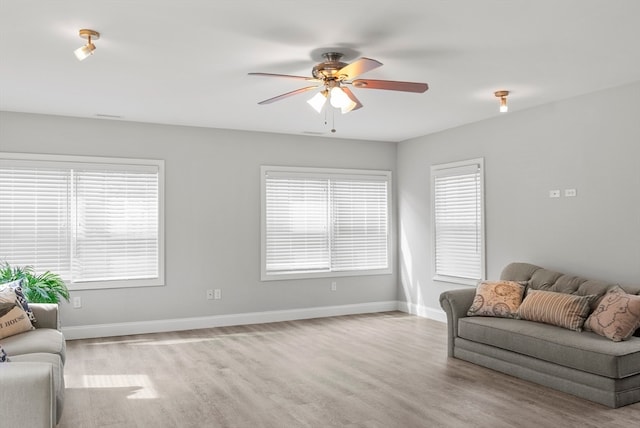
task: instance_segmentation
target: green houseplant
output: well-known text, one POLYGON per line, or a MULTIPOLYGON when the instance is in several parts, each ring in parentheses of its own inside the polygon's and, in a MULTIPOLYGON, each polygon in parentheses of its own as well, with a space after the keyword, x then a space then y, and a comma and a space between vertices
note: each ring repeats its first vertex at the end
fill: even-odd
POLYGON ((59 275, 49 271, 37 275, 32 266, 26 266, 22 267, 16 266, 12 266, 7 262, 0 263, 0 284, 20 279, 24 279, 22 286, 24 294, 28 301, 32 303, 59 303, 62 297, 69 303, 69 291, 64 281, 59 275))

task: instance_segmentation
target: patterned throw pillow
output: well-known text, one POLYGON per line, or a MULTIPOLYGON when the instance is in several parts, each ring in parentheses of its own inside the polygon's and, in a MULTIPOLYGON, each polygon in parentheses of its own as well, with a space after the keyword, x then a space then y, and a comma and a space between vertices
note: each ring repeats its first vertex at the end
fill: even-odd
POLYGON ((562 327, 576 331, 581 331, 585 321, 591 311, 590 304, 598 297, 592 295, 584 296, 580 296, 563 293, 538 290, 530 290, 524 299, 518 310, 518 316, 522 319, 550 324, 562 327))
POLYGON ((34 329, 34 328, 29 319, 27 313, 23 310, 21 306, 17 305, 0 317, 0 339, 34 329))
POLYGON ((10 310, 18 304, 16 294, 11 287, 6 287, 0 286, 0 315, 4 314, 10 310))
MULTIPOLYGON (((13 291, 16 297, 16 302, 24 309, 28 316, 31 323, 35 325, 36 319, 32 311, 24 294, 21 286, 23 280, 19 279, 11 282, 10 283, 0 284, 0 305, 2 305, 3 295, 8 299, 9 299, 8 295, 4 292, 13 291)), ((0 306, 0 312, 2 309, 0 306)))
POLYGON ((0 363, 5 362, 9 362, 9 359, 6 353, 0 344, 0 363))
POLYGON ((475 297, 473 302, 467 313, 468 316, 485 316, 509 318, 516 318, 518 308, 522 302, 525 286, 515 281, 483 281, 478 284, 475 297))
POLYGON ((617 286, 608 291, 600 300, 596 309, 589 317, 585 323, 585 330, 591 331, 617 342, 629 339, 640 326, 640 296, 627 294, 621 287, 617 286))

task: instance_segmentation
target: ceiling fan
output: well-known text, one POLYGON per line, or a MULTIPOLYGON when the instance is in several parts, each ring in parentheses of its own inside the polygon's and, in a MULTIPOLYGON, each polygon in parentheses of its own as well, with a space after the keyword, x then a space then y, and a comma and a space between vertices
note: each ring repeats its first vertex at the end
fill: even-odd
POLYGON ((257 103, 261 105, 272 103, 294 95, 313 90, 321 89, 316 95, 307 101, 317 112, 321 112, 327 101, 334 107, 339 108, 343 114, 359 109, 362 105, 347 85, 363 89, 377 89, 419 93, 423 93, 428 89, 428 85, 423 83, 366 79, 355 79, 360 75, 384 65, 378 61, 369 58, 363 57, 351 63, 347 63, 340 61, 344 54, 337 52, 327 52, 322 55, 326 60, 315 65, 312 70, 312 77, 267 73, 252 72, 247 74, 256 76, 279 77, 302 80, 315 83, 315 85, 305 87, 270 98, 257 103))

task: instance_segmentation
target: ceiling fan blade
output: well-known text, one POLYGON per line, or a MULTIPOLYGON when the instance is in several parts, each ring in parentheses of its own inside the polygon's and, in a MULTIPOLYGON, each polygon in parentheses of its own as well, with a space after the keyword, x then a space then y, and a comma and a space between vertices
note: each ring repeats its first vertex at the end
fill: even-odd
POLYGON ((316 89, 319 87, 317 86, 310 86, 302 88, 286 93, 277 96, 257 103, 261 105, 265 104, 269 104, 294 95, 312 90, 316 89))
POLYGON ((309 77, 290 75, 283 74, 265 73, 255 72, 251 72, 247 74, 250 75, 255 76, 276 77, 280 77, 293 79, 311 81, 316 82, 320 82, 320 80, 313 77, 309 77))
POLYGON ((341 86, 341 88, 353 103, 356 105, 349 109, 346 109, 346 111, 343 110, 343 114, 347 113, 351 111, 356 110, 363 107, 363 106, 350 89, 344 86, 341 86))
POLYGON ((366 89, 377 89, 401 91, 407 92, 422 93, 426 92, 428 89, 428 84, 424 83, 381 80, 363 79, 359 79, 351 82, 354 87, 366 89))
POLYGON ((379 67, 383 65, 383 64, 376 60, 364 57, 363 57, 347 65, 338 71, 337 74, 339 76, 345 76, 345 80, 350 80, 362 74, 372 70, 379 67))

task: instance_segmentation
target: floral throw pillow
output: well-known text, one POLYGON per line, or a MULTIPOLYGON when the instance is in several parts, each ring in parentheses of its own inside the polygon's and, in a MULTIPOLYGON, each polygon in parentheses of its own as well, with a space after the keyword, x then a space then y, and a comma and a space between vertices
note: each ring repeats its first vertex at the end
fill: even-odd
POLYGON ((476 294, 473 302, 467 313, 468 316, 484 316, 508 318, 516 318, 518 309, 522 301, 525 289, 525 286, 517 282, 501 280, 502 281, 483 281, 479 283, 476 289, 476 294))
POLYGON ((629 339, 640 326, 640 296, 627 294, 621 287, 617 286, 608 291, 601 299, 598 303, 597 307, 587 320, 584 326, 585 330, 591 331, 617 342, 629 339))

